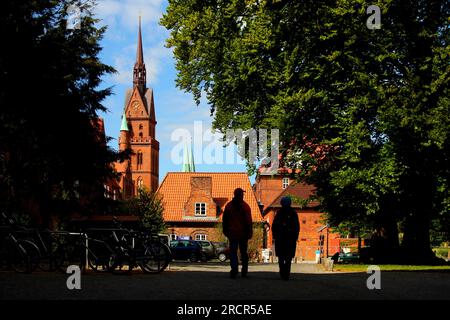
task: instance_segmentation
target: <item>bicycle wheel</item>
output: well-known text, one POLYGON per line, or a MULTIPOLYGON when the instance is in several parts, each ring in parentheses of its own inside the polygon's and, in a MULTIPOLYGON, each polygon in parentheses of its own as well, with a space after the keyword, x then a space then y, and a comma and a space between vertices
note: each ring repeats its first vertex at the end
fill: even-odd
POLYGON ((164 244, 160 242, 152 241, 154 242, 148 242, 143 245, 143 254, 138 258, 138 263, 142 270, 147 273, 160 273, 166 269, 171 260, 171 256, 170 249, 164 244))
POLYGON ((88 253, 88 261, 89 267, 93 270, 97 272, 106 272, 110 271, 110 266, 114 265, 111 261, 113 253, 108 251, 104 252, 96 250, 91 250, 93 249, 89 248, 88 253))
POLYGON ((133 268, 133 263, 128 255, 113 253, 110 257, 108 266, 108 270, 117 275, 124 274, 130 274, 133 268))
POLYGON ((81 250, 79 246, 72 244, 63 244, 55 251, 54 258, 54 262, 56 269, 60 270, 61 272, 66 273, 67 269, 70 265, 77 265, 83 271, 85 267, 85 250, 81 250))
POLYGON ((14 270, 19 273, 31 273, 36 269, 39 264, 40 258, 40 252, 37 246, 32 242, 28 240, 17 240, 17 247, 12 251, 11 256, 11 264, 14 270))

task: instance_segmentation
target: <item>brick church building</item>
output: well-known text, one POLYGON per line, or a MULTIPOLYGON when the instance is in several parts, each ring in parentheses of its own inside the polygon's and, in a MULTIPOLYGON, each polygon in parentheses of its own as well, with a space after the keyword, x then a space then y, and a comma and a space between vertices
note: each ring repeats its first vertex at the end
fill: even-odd
POLYGON ((133 87, 127 90, 125 100, 120 131, 119 142, 119 151, 123 151, 127 149, 131 149, 131 158, 123 162, 117 162, 115 165, 117 172, 121 174, 119 185, 121 189, 123 198, 129 198, 135 196, 140 187, 145 187, 149 190, 154 192, 157 190, 159 182, 159 143, 156 139, 155 131, 157 122, 156 120, 153 90, 146 87, 146 69, 143 56, 143 51, 141 31, 141 23, 139 19, 139 27, 136 60, 133 71, 133 87))

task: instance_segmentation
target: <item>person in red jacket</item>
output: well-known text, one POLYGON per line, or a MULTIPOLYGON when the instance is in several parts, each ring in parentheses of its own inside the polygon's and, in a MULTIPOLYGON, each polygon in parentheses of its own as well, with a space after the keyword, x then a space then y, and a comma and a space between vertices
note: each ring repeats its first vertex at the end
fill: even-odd
POLYGON ((230 247, 230 264, 231 268, 230 275, 231 278, 236 278, 238 271, 238 260, 237 251, 239 247, 241 254, 242 267, 241 272, 242 277, 246 277, 248 270, 248 240, 252 238, 253 232, 251 210, 248 204, 243 200, 244 196, 244 190, 238 187, 234 192, 234 198, 225 207, 223 218, 223 234, 229 239, 230 247))

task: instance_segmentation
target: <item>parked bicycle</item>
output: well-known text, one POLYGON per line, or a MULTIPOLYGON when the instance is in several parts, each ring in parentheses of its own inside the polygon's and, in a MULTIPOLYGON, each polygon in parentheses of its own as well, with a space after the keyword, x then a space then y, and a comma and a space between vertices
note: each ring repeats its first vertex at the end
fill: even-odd
POLYGON ((115 253, 111 258, 110 269, 114 272, 119 272, 124 269, 129 272, 136 267, 140 267, 145 273, 158 273, 164 271, 170 262, 171 260, 171 253, 169 247, 159 239, 159 237, 148 233, 125 229, 119 221, 115 218, 113 222, 118 229, 112 231, 113 238, 115 241, 115 253))
POLYGON ((30 273, 34 271, 39 264, 40 258, 40 252, 37 246, 32 241, 18 238, 16 231, 14 228, 15 223, 11 218, 7 217, 3 211, 1 215, 3 221, 8 224, 0 226, 0 265, 8 269, 13 268, 16 272, 25 273, 30 273))

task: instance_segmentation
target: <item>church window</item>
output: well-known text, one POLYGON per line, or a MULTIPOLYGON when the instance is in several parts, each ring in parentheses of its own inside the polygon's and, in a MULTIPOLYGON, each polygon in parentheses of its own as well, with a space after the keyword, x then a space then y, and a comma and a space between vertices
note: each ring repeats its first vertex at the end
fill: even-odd
POLYGON ((289 186, 289 178, 283 178, 282 181, 282 188, 285 189, 289 186))
POLYGON ((143 153, 140 151, 138 151, 137 156, 137 165, 138 169, 140 169, 143 163, 143 153))

